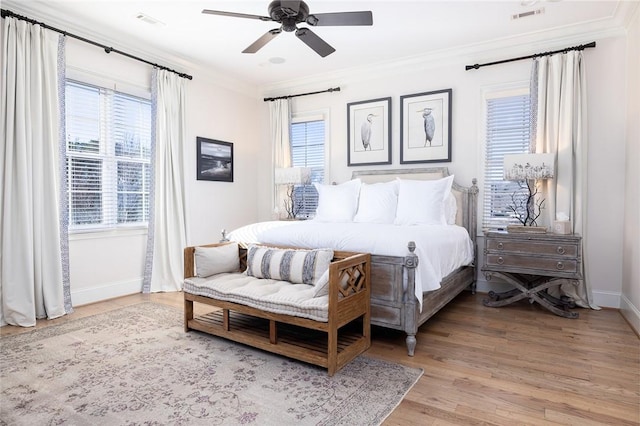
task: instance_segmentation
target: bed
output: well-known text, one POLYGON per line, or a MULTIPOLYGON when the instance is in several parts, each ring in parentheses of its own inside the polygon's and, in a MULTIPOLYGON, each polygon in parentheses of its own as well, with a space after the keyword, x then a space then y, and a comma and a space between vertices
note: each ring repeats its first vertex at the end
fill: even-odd
POLYGON ((464 289, 475 291, 477 245, 476 240, 476 212, 478 187, 474 178, 470 187, 465 187, 455 182, 446 167, 434 168, 354 171, 351 181, 334 186, 316 185, 320 198, 316 219, 307 221, 275 221, 252 224, 234 230, 222 238, 243 243, 258 243, 305 248, 326 248, 371 253, 371 325, 405 331, 408 356, 414 356, 417 329, 464 289), (393 208, 395 219, 380 219, 381 213, 389 209, 385 202, 380 203, 381 195, 393 185, 395 189, 397 206, 393 208), (442 202, 444 208, 426 214, 428 218, 442 213, 445 223, 411 222, 416 215, 420 218, 442 202), (327 193, 349 194, 356 181, 361 189, 353 207, 352 197, 340 198, 334 195, 330 199, 327 193), (356 212, 355 217, 342 219, 340 215, 351 208, 356 212), (407 197, 412 193, 427 194, 423 197, 407 197), (445 197, 446 202, 437 196, 447 190, 445 197), (378 204, 370 204, 375 192, 378 204), (431 189, 444 187, 447 181, 448 189, 431 189), (422 189, 429 185, 429 193, 422 189), (365 218, 367 210, 373 214, 365 218), (432 193, 436 193, 435 199, 430 198, 432 193), (416 189, 423 192, 410 192, 416 189))

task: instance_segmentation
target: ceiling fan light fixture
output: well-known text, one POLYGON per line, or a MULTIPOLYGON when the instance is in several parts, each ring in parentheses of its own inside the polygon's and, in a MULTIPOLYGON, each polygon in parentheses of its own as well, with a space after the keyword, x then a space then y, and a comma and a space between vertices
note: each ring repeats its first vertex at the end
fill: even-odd
POLYGON ((243 53, 255 53, 283 31, 288 32, 295 32, 296 37, 302 41, 319 55, 323 57, 335 52, 334 48, 308 28, 298 28, 297 24, 306 23, 311 26, 369 26, 373 25, 372 11, 344 12, 309 14, 309 7, 304 1, 286 0, 273 0, 268 7, 268 16, 264 16, 206 9, 202 10, 203 14, 219 15, 230 17, 255 19, 263 21, 272 21, 280 24, 279 28, 270 30, 244 50, 243 53))

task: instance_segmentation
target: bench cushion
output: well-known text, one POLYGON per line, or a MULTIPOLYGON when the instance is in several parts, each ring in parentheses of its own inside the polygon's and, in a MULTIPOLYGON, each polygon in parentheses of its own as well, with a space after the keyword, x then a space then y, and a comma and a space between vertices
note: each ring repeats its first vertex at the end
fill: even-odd
POLYGON ((293 284, 289 282, 270 279, 258 278, 242 273, 224 273, 204 278, 198 277, 189 278, 185 280, 183 289, 185 293, 241 304, 265 311, 280 314, 284 314, 324 322, 328 322, 328 296, 314 297, 314 286, 305 284, 293 284))

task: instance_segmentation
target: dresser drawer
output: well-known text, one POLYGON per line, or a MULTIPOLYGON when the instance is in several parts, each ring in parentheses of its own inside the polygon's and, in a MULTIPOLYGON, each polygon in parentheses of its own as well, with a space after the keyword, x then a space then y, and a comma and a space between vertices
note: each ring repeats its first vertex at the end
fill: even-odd
POLYGON ((560 242, 556 243, 552 242, 515 241, 498 239, 487 239, 487 251, 521 254, 535 254, 574 257, 578 256, 578 244, 560 242))
POLYGON ((554 274, 561 273, 577 273, 578 263, 575 259, 565 259, 559 260, 555 258, 534 257, 523 255, 507 254, 503 255, 490 253, 486 255, 486 268, 489 269, 492 267, 499 269, 515 268, 522 269, 522 273, 527 273, 523 270, 535 270, 535 274, 543 274, 543 272, 554 274))

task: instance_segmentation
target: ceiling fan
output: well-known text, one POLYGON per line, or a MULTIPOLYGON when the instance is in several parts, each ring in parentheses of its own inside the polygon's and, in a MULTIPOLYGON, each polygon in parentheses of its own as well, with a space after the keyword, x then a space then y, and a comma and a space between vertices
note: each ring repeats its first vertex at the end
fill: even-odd
POLYGON ((243 18, 256 19, 263 21, 273 21, 281 24, 280 28, 270 30, 245 49, 242 53, 255 53, 283 31, 290 32, 295 31, 296 36, 322 57, 326 57, 336 50, 307 27, 298 28, 296 24, 305 23, 311 26, 369 26, 373 24, 371 11, 342 12, 330 13, 310 14, 307 4, 303 1, 281 1, 271 1, 268 7, 269 16, 264 16, 204 9, 201 13, 243 18))

